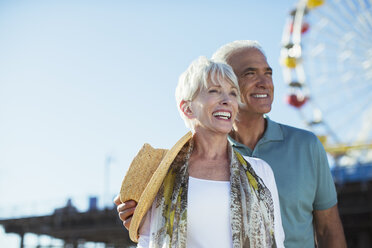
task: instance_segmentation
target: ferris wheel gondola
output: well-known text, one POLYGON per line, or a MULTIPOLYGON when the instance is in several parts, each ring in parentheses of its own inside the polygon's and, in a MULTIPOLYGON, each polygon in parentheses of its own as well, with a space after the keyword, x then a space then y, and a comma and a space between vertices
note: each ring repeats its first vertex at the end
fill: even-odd
POLYGON ((284 80, 288 84, 289 90, 287 102, 297 109, 308 128, 315 132, 321 140, 330 154, 339 162, 344 158, 372 161, 372 37, 372 0, 300 0, 290 14, 283 33, 282 41, 281 58, 284 80))

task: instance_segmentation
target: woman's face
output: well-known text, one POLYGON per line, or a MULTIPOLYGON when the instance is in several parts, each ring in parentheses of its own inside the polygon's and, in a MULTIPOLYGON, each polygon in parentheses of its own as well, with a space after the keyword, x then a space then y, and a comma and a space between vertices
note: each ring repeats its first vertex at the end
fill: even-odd
POLYGON ((197 96, 191 103, 191 109, 193 116, 195 119, 194 126, 195 132, 211 132, 227 134, 230 132, 238 110, 238 90, 234 85, 225 80, 223 80, 220 85, 215 85, 209 82, 207 88, 202 88, 197 96))

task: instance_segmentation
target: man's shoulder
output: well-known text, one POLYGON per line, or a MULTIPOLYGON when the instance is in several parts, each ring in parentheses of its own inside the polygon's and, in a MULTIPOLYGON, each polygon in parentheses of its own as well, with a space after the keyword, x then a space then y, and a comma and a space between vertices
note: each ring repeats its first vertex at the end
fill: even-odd
POLYGON ((316 135, 312 132, 307 130, 296 127, 281 123, 270 120, 272 122, 276 124, 280 128, 283 133, 284 138, 299 138, 310 141, 311 140, 315 140, 317 139, 316 135))

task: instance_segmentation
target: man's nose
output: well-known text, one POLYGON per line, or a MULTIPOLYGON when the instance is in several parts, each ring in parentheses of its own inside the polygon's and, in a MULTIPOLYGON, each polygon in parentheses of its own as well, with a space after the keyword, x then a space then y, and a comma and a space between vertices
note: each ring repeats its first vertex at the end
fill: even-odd
POLYGON ((259 76, 259 81, 258 79, 257 85, 261 87, 266 87, 270 84, 272 83, 272 79, 267 76, 267 75, 264 74, 259 76))

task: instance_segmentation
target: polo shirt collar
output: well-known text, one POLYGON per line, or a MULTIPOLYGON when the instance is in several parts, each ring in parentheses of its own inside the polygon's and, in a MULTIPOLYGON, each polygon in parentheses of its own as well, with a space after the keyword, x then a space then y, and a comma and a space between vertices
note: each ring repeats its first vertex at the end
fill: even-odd
MULTIPOLYGON (((271 120, 270 119, 269 117, 265 115, 264 117, 266 120, 267 126, 265 132, 263 136, 259 141, 258 144, 261 144, 270 141, 278 141, 283 140, 283 134, 282 129, 281 129, 279 124, 271 120)), ((228 139, 230 143, 234 146, 239 147, 245 147, 244 145, 238 142, 229 136, 228 135, 228 139)))
POLYGON ((271 120, 269 117, 265 115, 264 117, 265 117, 267 125, 264 135, 261 140, 266 141, 279 141, 284 139, 284 136, 281 128, 279 124, 271 120))

